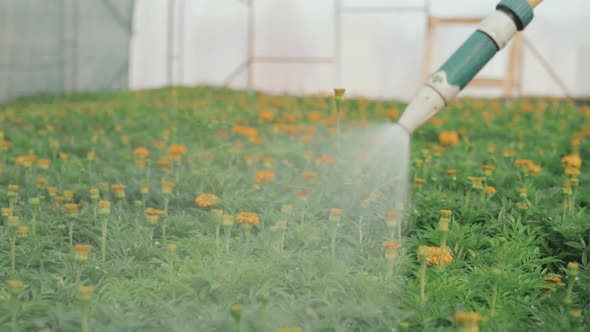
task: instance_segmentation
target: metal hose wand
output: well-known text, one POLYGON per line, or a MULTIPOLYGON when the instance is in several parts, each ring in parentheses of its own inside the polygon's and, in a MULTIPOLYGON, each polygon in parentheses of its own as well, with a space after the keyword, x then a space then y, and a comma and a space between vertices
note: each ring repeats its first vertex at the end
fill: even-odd
POLYGON ((503 0, 496 6, 496 11, 484 19, 480 24, 476 32, 471 35, 467 40, 425 84, 406 108, 399 122, 409 133, 413 132, 452 101, 459 93, 494 56, 507 45, 517 32, 523 30, 533 20, 534 14, 533 9, 543 1, 541 0, 503 0))

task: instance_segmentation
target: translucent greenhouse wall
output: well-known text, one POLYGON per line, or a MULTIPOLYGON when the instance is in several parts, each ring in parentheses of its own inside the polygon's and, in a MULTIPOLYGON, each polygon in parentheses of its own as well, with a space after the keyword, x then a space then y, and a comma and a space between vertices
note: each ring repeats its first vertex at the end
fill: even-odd
POLYGON ((129 48, 132 31, 134 0, 99 0, 89 1, 67 0, 0 0, 0 103, 17 97, 48 93, 56 95, 68 91, 85 91, 123 89, 128 87, 129 48))

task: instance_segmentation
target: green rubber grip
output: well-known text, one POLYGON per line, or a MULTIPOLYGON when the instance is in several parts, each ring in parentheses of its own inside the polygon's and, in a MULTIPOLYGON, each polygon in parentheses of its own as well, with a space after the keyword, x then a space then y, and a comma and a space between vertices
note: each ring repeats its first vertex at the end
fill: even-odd
POLYGON ((446 72, 448 83, 453 86, 458 86, 462 90, 495 55, 499 51, 494 41, 483 32, 476 31, 447 61, 439 70, 446 72))

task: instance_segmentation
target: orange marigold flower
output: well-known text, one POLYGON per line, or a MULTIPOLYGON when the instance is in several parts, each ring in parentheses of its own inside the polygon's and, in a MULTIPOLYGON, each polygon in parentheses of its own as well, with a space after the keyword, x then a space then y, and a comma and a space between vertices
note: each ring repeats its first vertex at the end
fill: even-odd
POLYGON ((260 220, 256 213, 250 212, 240 212, 236 218, 236 221, 241 223, 245 223, 253 225, 259 224, 260 220))
POLYGON ((195 199, 195 202, 197 206, 202 207, 207 207, 216 206, 218 203, 220 199, 219 197, 213 194, 207 193, 206 193, 198 195, 195 199))
POLYGON ((492 186, 486 185, 484 188, 484 193, 487 195, 491 195, 495 193, 496 193, 496 188, 492 186))
POLYGON ((415 177, 414 180, 415 185, 419 188, 423 186, 426 182, 427 181, 423 178, 415 177))
POLYGON ((503 148, 502 151, 502 155, 505 157, 511 157, 515 155, 515 153, 514 149, 510 148, 503 148))
POLYGON ((87 261, 89 257, 89 254, 92 248, 92 246, 87 244, 79 244, 75 245, 74 250, 76 260, 83 261, 87 261))
POLYGON ((307 179, 314 179, 316 178, 318 174, 317 172, 306 171, 301 173, 302 177, 303 177, 307 179))
POLYGON ((444 146, 451 146, 459 144, 459 136, 457 132, 455 131, 444 131, 439 134, 439 142, 444 146))
POLYGON ((38 167, 45 170, 49 168, 51 163, 51 160, 47 159, 38 159, 36 163, 38 167))
POLYGON ((5 140, 1 140, 3 141, 0 141, 0 149, 4 150, 5 151, 9 149, 11 145, 11 142, 5 140))
POLYGON ((26 238, 28 236, 29 228, 28 226, 19 226, 17 230, 17 233, 19 238, 26 238))
MULTIPOLYGON (((426 260, 427 263, 433 265, 439 265, 440 263, 441 250, 440 247, 434 247, 430 246, 429 248, 428 246, 428 256, 426 260)), ((453 259, 451 255, 449 250, 445 248, 444 251, 444 264, 448 264, 452 263, 453 259)), ((421 256, 417 256, 419 261, 421 256)))
POLYGON ((555 284, 561 284, 562 282, 561 276, 557 275, 555 276, 548 276, 544 277, 544 281, 546 281, 555 284))
POLYGON ((487 176, 491 176, 496 167, 493 165, 489 165, 485 164, 487 165, 482 165, 482 170, 483 170, 485 175, 487 176))
POLYGON ((181 158, 185 153, 186 155, 187 150, 186 146, 182 144, 172 144, 168 149, 168 153, 172 158, 176 157, 177 159, 181 158))
POLYGON ((175 183, 170 181, 163 181, 161 182, 162 188, 162 193, 166 195, 171 193, 175 185, 175 183))
POLYGON ((322 113, 318 112, 312 112, 308 114, 307 117, 310 122, 316 123, 321 121, 322 119, 322 113))
POLYGON ((581 172, 579 168, 571 167, 567 167, 565 170, 565 174, 573 177, 577 177, 581 175, 581 172))
POLYGON ((256 172, 254 183, 258 183, 269 182, 274 181, 275 177, 275 173, 270 170, 261 170, 256 172))
POLYGON ((274 112, 270 110, 263 110, 258 113, 258 119, 263 122, 269 122, 273 120, 274 118, 274 112))
POLYGON ((479 331, 479 323, 482 319, 480 314, 477 312, 473 312, 455 311, 454 317, 460 327, 462 331, 479 331))
POLYGON ((394 241, 385 241, 382 243, 384 250, 384 255, 387 261, 394 261, 397 253, 397 249, 401 248, 403 246, 399 243, 394 241))
POLYGON ((150 225, 154 225, 157 224, 159 216, 164 214, 164 211, 157 209, 152 208, 148 208, 144 210, 144 214, 146 215, 146 220, 150 225))
POLYGON ((18 192, 19 188, 19 185, 10 184, 9 186, 8 184, 8 191, 10 192, 14 192, 12 193, 18 192))
POLYGON ((147 148, 143 147, 139 147, 135 149, 134 149, 133 153, 136 158, 143 159, 149 156, 149 151, 147 148))
POLYGON ((289 123, 291 122, 295 122, 296 120, 296 115, 292 113, 288 113, 284 115, 284 121, 289 123))
POLYGON ((320 164, 331 165, 335 164, 336 162, 336 161, 332 156, 327 154, 324 154, 322 155, 316 159, 316 163, 320 164))
POLYGON ((30 167, 36 160, 36 156, 34 155, 24 155, 22 156, 18 156, 16 159, 16 164, 19 166, 30 167))
POLYGON ((74 217, 78 215, 78 206, 77 204, 69 203, 68 204, 64 204, 64 209, 67 214, 71 217, 74 217))
POLYGON ((582 164, 582 160, 579 154, 580 153, 573 153, 563 157, 561 160, 565 167, 568 168, 566 167, 580 168, 582 164))
POLYGON ((109 201, 105 200, 101 200, 97 203, 99 215, 100 214, 102 215, 106 215, 110 214, 110 208, 111 204, 109 201))

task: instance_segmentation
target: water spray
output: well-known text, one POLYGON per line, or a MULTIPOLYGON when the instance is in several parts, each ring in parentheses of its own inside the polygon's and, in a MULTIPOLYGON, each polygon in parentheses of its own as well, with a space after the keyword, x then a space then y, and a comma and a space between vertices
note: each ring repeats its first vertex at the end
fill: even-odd
POLYGON ((533 19, 534 15, 533 9, 543 1, 541 0, 502 0, 497 6, 495 11, 483 20, 476 31, 467 40, 425 84, 406 108, 399 122, 408 132, 412 133, 452 101, 490 60, 501 50, 505 47, 518 31, 524 30, 533 19))

